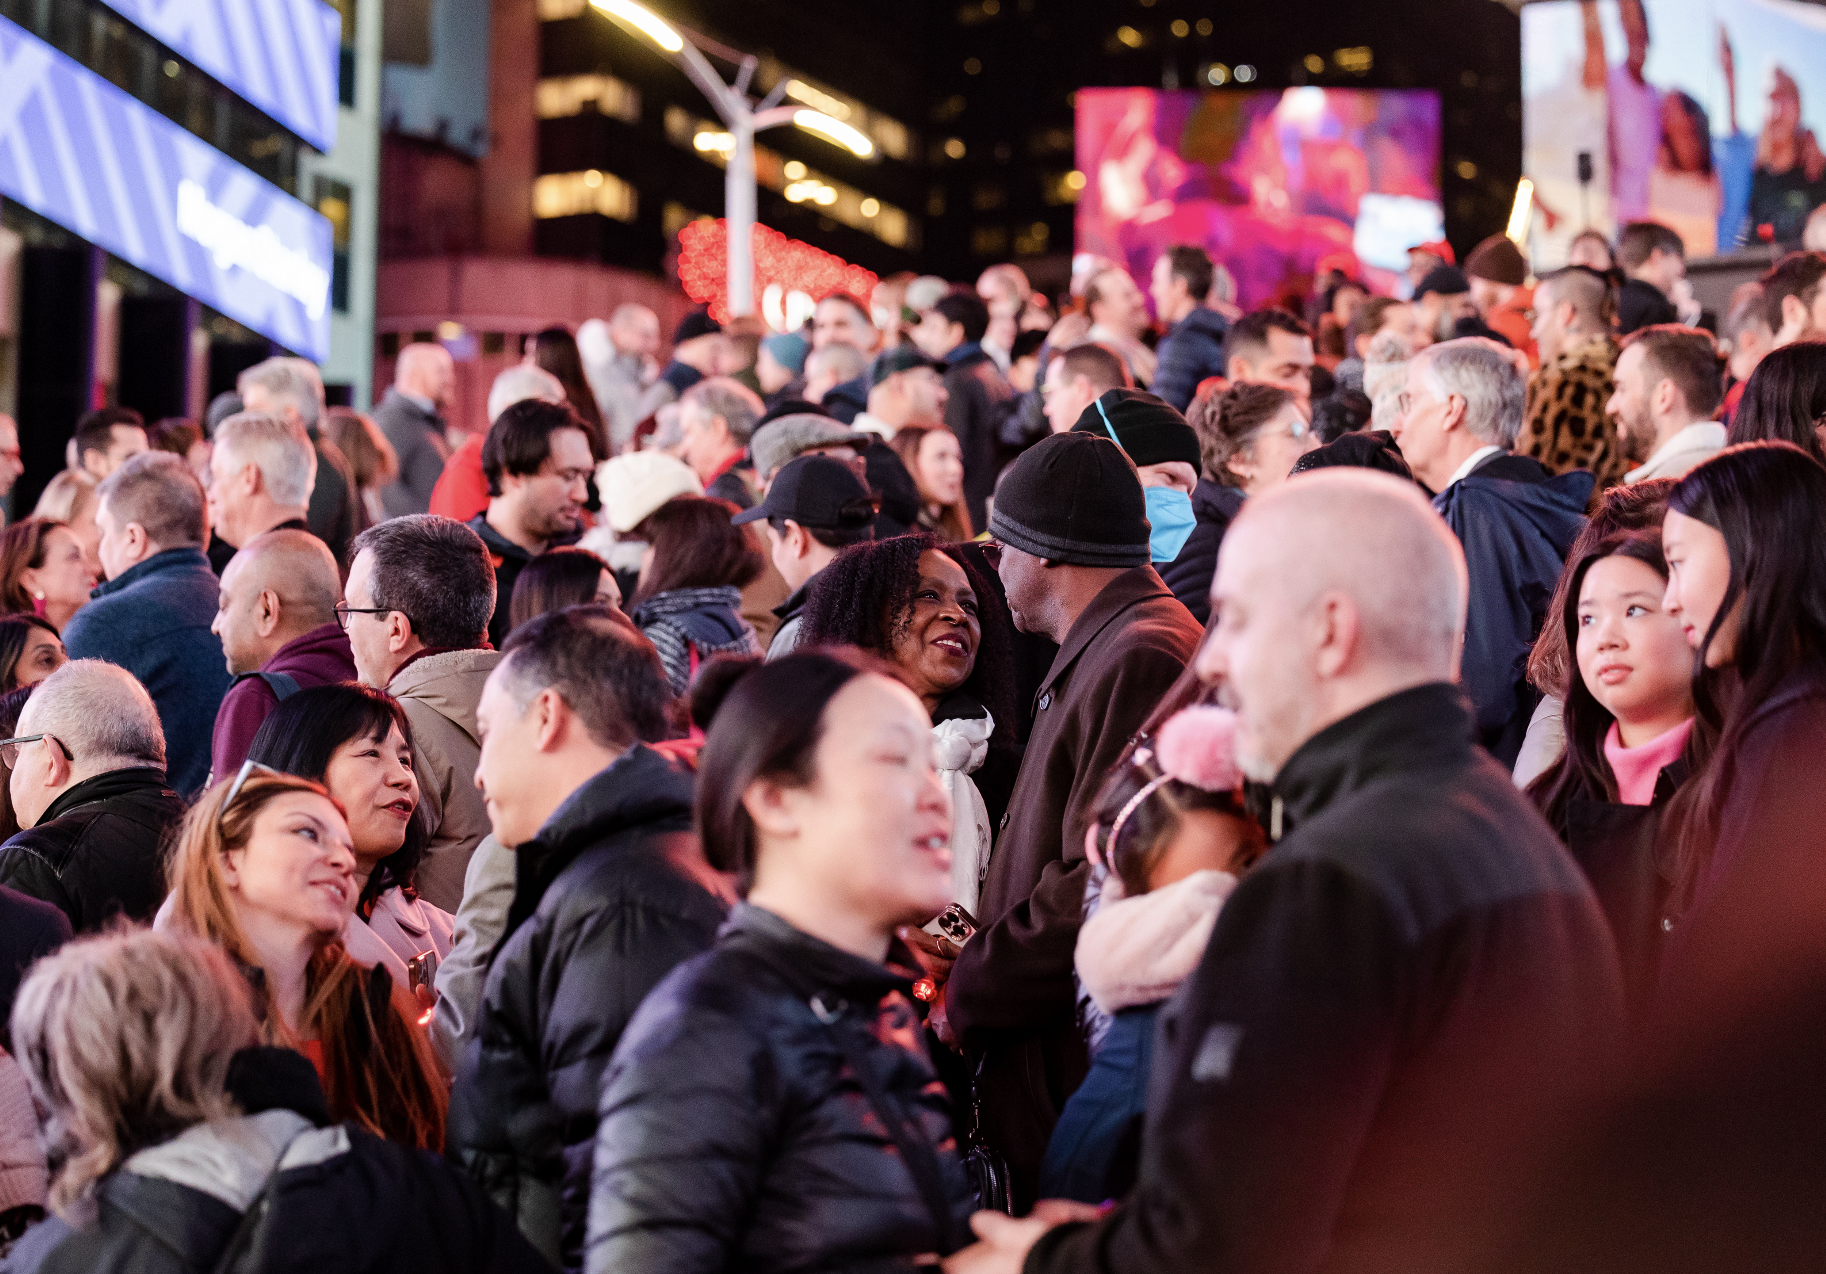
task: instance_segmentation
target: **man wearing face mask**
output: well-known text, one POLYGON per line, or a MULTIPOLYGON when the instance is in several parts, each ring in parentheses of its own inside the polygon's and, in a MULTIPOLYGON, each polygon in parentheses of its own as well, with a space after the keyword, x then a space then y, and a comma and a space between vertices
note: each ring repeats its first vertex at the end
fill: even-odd
POLYGON ((1190 495, 1197 483, 1201 457, 1197 436, 1181 414, 1155 395, 1132 389, 1109 389, 1082 412, 1072 431, 1097 434, 1117 442, 1134 465, 1143 488, 1150 531, 1150 561, 1162 572, 1177 559, 1196 523, 1190 495))

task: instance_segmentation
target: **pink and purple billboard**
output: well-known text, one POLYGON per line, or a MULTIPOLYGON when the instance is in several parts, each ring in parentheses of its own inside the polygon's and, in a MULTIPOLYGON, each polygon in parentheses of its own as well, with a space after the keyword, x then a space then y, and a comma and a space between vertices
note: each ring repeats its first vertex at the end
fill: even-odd
POLYGON ((1087 180, 1077 202, 1075 250, 1107 257, 1125 265, 1145 289, 1154 259, 1173 243, 1199 243, 1235 277, 1240 305, 1252 309, 1302 285, 1323 258, 1340 254, 1350 258, 1359 277, 1397 292, 1409 246, 1444 237, 1440 196, 1441 110, 1437 92, 1301 88, 1284 90, 1164 91, 1138 88, 1084 89, 1077 94, 1076 164, 1087 180))

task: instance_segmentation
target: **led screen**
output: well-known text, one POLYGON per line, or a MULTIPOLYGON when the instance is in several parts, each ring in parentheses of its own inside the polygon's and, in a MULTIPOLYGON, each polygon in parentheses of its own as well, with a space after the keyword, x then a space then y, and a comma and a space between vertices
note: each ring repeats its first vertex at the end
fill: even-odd
POLYGON ((0 17, 0 196, 9 197, 301 355, 320 361, 328 356, 332 231, 327 219, 7 20, 0 17))
POLYGON ((1534 260, 1537 269, 1561 264, 1573 236, 1588 226, 1609 234, 1630 220, 1653 219, 1679 231, 1691 257, 1725 254, 1747 244, 1796 242, 1810 210, 1826 201, 1826 156, 1815 128, 1826 126, 1826 9, 1789 0, 1603 0, 1595 4, 1555 0, 1527 5, 1522 11, 1525 174, 1535 183, 1534 260))
POLYGON ((1145 289, 1155 257, 1173 243, 1202 244, 1235 278, 1240 304, 1247 309, 1273 301, 1311 276, 1321 259, 1342 253, 1360 274, 1394 291, 1411 245, 1443 237, 1439 182, 1441 114, 1438 94, 1427 91, 1338 90, 1307 87, 1281 91, 1219 90, 1083 89, 1077 95, 1076 168, 1085 176, 1076 211, 1076 250, 1105 256, 1125 265, 1145 289))
POLYGON ((322 0, 103 0, 108 6, 323 153, 329 151, 335 142, 341 16, 322 0))

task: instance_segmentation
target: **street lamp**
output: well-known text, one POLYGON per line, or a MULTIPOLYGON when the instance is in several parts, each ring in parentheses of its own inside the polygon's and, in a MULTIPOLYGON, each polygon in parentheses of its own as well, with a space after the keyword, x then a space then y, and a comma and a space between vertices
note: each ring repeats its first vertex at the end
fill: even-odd
POLYGON ((673 58, 713 106, 729 130, 731 140, 725 172, 726 202, 728 312, 735 318, 755 312, 752 238, 756 215, 756 185, 753 151, 753 134, 764 129, 790 124, 866 159, 874 153, 874 143, 859 130, 826 113, 800 105, 779 105, 787 86, 784 80, 760 103, 751 102, 746 91, 758 63, 752 55, 743 56, 734 84, 726 84, 691 40, 637 0, 591 0, 596 7, 635 30, 673 58))

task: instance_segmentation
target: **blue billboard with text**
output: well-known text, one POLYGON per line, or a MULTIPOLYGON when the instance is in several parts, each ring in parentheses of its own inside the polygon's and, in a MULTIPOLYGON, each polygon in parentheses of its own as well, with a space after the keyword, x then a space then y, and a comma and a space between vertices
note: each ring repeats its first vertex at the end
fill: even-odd
POLYGON ((337 121, 337 82, 342 20, 339 12, 321 0, 103 0, 107 5, 323 153, 334 146, 337 121))
POLYGON ((324 217, 9 21, 0 17, 0 193, 301 355, 320 362, 328 356, 333 248, 331 223, 324 217))

